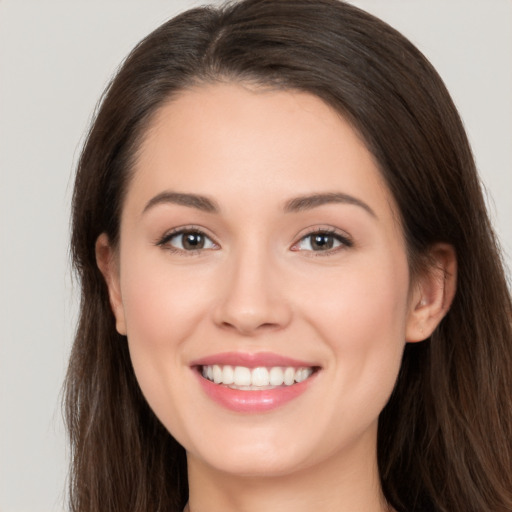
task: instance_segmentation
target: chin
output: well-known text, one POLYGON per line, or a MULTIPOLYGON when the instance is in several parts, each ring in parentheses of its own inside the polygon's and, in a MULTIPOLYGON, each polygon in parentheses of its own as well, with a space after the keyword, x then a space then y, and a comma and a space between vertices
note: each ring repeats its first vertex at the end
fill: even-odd
POLYGON ((235 449, 231 450, 226 450, 222 458, 205 453, 197 456, 188 453, 189 463, 191 459, 199 459, 214 470, 219 472, 246 478, 256 478, 279 477, 285 476, 306 468, 310 465, 297 453, 291 454, 284 450, 270 448, 246 449, 245 451, 243 446, 239 446, 235 449))

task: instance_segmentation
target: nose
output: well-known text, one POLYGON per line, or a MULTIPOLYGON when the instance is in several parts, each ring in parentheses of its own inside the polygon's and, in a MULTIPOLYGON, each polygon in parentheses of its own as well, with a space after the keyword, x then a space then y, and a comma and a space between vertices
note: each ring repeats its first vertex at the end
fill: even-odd
POLYGON ((289 323, 292 316, 291 306, 287 298, 285 282, 282 277, 282 273, 269 257, 260 252, 253 252, 241 254, 226 263, 227 271, 222 277, 221 292, 214 313, 214 321, 220 328, 236 332, 244 336, 256 336, 260 333, 284 329, 289 323))

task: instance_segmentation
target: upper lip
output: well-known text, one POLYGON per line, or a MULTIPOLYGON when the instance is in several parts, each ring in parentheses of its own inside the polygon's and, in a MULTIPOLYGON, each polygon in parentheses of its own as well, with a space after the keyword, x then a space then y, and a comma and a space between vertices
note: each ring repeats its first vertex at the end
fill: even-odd
POLYGON ((199 366, 222 365, 241 366, 250 368, 263 367, 315 367, 316 365, 309 362, 292 358, 269 352, 250 353, 240 352, 225 352, 202 357, 191 362, 190 366, 199 366))

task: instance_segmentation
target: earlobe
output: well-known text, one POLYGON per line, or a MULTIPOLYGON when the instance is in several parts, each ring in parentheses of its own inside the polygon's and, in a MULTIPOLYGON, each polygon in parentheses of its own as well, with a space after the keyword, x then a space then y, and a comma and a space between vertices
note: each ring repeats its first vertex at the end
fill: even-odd
POLYGON ((97 238, 95 246, 96 261, 99 269, 104 277, 108 290, 111 308, 116 320, 116 329, 120 335, 126 335, 126 327, 125 318, 120 286, 119 271, 117 259, 114 250, 110 244, 107 234, 103 233, 97 238))
POLYGON ((411 295, 410 309, 406 329, 406 342, 418 342, 427 339, 434 331, 448 311, 455 295, 457 276, 457 265, 455 249, 451 245, 441 243, 433 245, 429 254, 430 266, 422 275, 418 277, 411 295))

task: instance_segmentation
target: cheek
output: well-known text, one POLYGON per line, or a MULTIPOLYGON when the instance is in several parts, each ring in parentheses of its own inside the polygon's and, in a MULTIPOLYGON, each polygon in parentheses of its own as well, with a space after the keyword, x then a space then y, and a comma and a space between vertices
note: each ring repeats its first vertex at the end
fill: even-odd
POLYGON ((353 267, 348 271, 340 271, 336 277, 326 281, 320 286, 314 300, 303 309, 308 312, 308 320, 328 343, 331 355, 329 364, 336 365, 339 390, 350 390, 351 395, 363 401, 371 401, 375 399, 383 407, 393 387, 397 377, 405 344, 405 332, 408 308, 409 273, 406 260, 397 265, 397 259, 384 257, 369 264, 353 267))
POLYGON ((205 314, 209 295, 205 286, 201 286, 202 281, 201 272, 189 273, 169 264, 164 255, 156 255, 142 251, 126 251, 121 270, 121 290, 126 323, 128 343, 132 362, 139 384, 147 400, 155 411, 164 410, 169 407, 159 407, 158 402, 168 403, 169 397, 164 395, 178 389, 184 375, 180 374, 188 368, 183 362, 184 346, 205 314))
POLYGON ((132 260, 127 257, 122 285, 123 302, 125 313, 130 357, 139 386, 149 405, 160 420, 177 439, 188 440, 188 434, 181 418, 182 412, 188 409, 188 391, 185 387, 190 378, 188 366, 184 362, 187 343, 204 313, 206 290, 183 272, 169 272, 169 265, 155 263, 148 265, 141 264, 143 260, 134 254, 132 260))
POLYGON ((311 320, 316 316, 321 319, 320 325, 339 335, 339 339, 365 338, 371 332, 380 334, 371 339, 367 339, 367 343, 404 333, 408 304, 409 275, 407 263, 403 257, 383 254, 382 257, 363 259, 352 265, 342 266, 322 276, 315 275, 316 282, 304 287, 304 290, 314 290, 314 300, 307 301, 305 311, 311 308, 311 320))
POLYGON ((125 259, 121 274, 121 289, 128 333, 139 343, 163 349, 179 344, 196 325, 196 320, 202 316, 208 299, 201 271, 186 271, 169 263, 164 254, 148 255, 142 251, 138 254, 134 251, 125 259))

